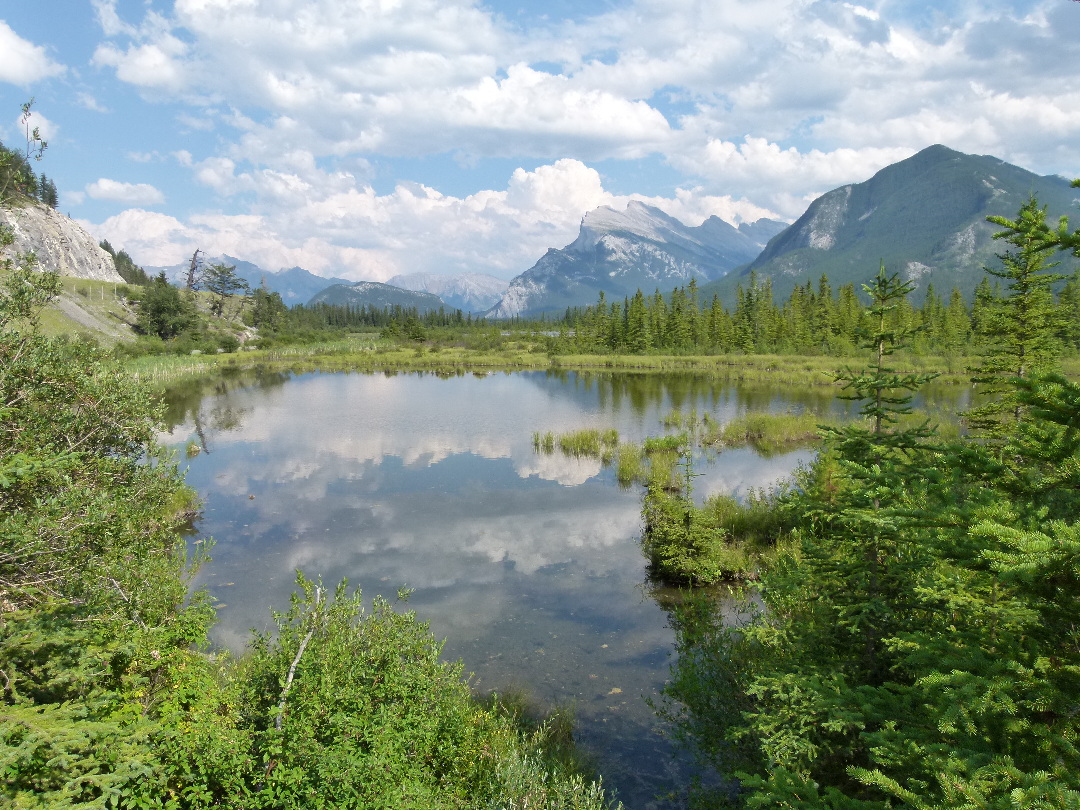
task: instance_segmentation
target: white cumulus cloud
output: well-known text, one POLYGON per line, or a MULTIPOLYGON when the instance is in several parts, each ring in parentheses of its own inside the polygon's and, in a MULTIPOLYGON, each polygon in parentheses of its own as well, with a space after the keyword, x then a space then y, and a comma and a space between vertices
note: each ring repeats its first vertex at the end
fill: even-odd
POLYGON ((193 166, 197 176, 211 186, 221 184, 254 190, 261 201, 259 214, 228 215, 209 213, 192 216, 185 222, 142 210, 128 210, 91 227, 95 234, 125 248, 142 265, 170 265, 199 247, 211 254, 238 255, 271 270, 299 265, 317 274, 384 281, 394 275, 409 272, 453 273, 471 271, 509 278, 531 267, 550 247, 562 247, 575 239, 583 214, 603 204, 622 209, 631 198, 648 202, 693 225, 714 214, 733 223, 777 214, 745 200, 705 194, 696 189, 679 189, 673 197, 613 194, 605 190, 598 171, 577 160, 565 159, 530 170, 515 169, 503 190, 485 190, 463 197, 448 196, 423 185, 401 184, 383 195, 347 176, 323 176, 309 164, 307 174, 260 172, 235 174, 231 163, 214 161, 193 166))
POLYGON ((86 186, 85 191, 88 196, 94 199, 105 200, 135 205, 154 205, 164 203, 165 199, 164 195, 152 185, 140 183, 128 183, 105 178, 100 179, 86 186))
MULTIPOLYGON (((581 218, 590 209, 640 198, 691 224, 715 214, 734 224, 764 216, 796 217, 814 197, 842 184, 864 181, 878 170, 934 143, 997 156, 1038 172, 1080 174, 1080 4, 1051 0, 975 3, 807 2, 803 0, 624 0, 564 21, 553 12, 510 21, 476 0, 397 0, 393 2, 176 0, 168 14, 146 10, 142 19, 123 19, 117 0, 94 0, 102 34, 92 61, 155 100, 180 106, 169 113, 191 134, 213 131, 213 137, 160 147, 188 171, 186 181, 215 198, 158 246, 134 232, 132 254, 158 255, 166 247, 228 252, 274 268, 299 264, 315 272, 381 280, 400 272, 488 272, 508 278, 530 267, 545 250, 572 241, 581 218), (505 186, 491 179, 449 187, 400 168, 407 160, 447 163, 456 159, 462 177, 499 159, 509 166, 505 186), (629 177, 641 167, 643 177, 662 166, 667 186, 636 195, 629 177)), ((100 188, 94 183, 89 196, 128 193, 137 207, 159 204, 150 187, 100 188)), ((116 216, 100 227, 119 228, 116 216)))
POLYGON ((65 66, 52 60, 44 47, 37 45, 21 37, 4 21, 0 19, 0 81, 24 87, 42 79, 63 74, 66 70, 65 66))

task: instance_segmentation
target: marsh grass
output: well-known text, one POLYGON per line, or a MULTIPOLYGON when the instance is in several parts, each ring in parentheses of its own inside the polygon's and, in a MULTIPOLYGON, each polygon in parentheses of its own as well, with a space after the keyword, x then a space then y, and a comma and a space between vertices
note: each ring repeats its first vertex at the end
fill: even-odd
POLYGON ((683 483, 678 466, 680 455, 677 449, 669 450, 655 450, 651 452, 646 452, 648 463, 645 473, 645 478, 643 482, 647 488, 660 491, 675 492, 681 491, 683 483))
POLYGON ((685 431, 692 431, 696 429, 698 425, 698 413, 696 407, 687 413, 683 413, 680 409, 674 409, 664 416, 661 421, 664 427, 670 430, 685 431))
MULTIPOLYGON (((476 371, 536 369, 541 370, 615 371, 649 373, 688 373, 740 383, 774 386, 833 386, 837 369, 862 364, 865 358, 787 355, 704 355, 682 356, 642 355, 552 355, 542 341, 531 339, 478 338, 468 341, 427 341, 424 352, 416 352, 417 344, 398 345, 369 332, 361 332, 323 342, 280 346, 244 352, 198 366, 200 373, 213 373, 216 366, 257 363, 278 370, 302 371, 317 370, 391 370, 476 371)), ((893 356, 893 364, 899 372, 940 372, 939 383, 969 384, 971 368, 979 364, 977 357, 893 356)), ((179 376, 167 357, 144 358, 136 370, 147 378, 176 380, 179 376), (158 371, 152 368, 154 360, 161 360, 166 368, 158 371)), ((1080 358, 1067 358, 1062 365, 1067 376, 1080 378, 1080 358)))
POLYGON ((683 433, 666 435, 657 437, 647 437, 643 443, 643 450, 646 455, 650 455, 668 453, 672 453, 676 454, 690 445, 690 436, 684 432, 683 433))
POLYGON ((709 525, 722 531, 731 541, 757 551, 773 547, 789 538, 794 528, 790 518, 782 507, 783 487, 773 491, 751 490, 742 502, 729 495, 714 495, 707 499, 702 509, 704 519, 709 525))
POLYGON ((559 434, 557 438, 558 448, 562 450, 565 455, 580 458, 597 458, 608 464, 615 455, 615 450, 619 445, 619 431, 612 428, 604 430, 598 430, 594 428, 585 429, 559 434))
POLYGON ((785 413, 750 412, 742 415, 723 425, 714 424, 702 434, 701 440, 703 445, 742 446, 751 446, 761 454, 767 456, 797 448, 817 445, 821 440, 820 425, 839 426, 839 422, 823 418, 811 412, 785 413))
POLYGON ((529 692, 523 688, 511 686, 500 691, 495 691, 478 697, 479 702, 496 716, 508 720, 520 735, 548 766, 554 767, 560 772, 595 778, 595 767, 593 761, 584 754, 575 742, 573 732, 575 721, 575 711, 572 704, 560 704, 553 707, 544 706, 529 692))
POLYGON ((533 432, 533 445, 534 451, 539 453, 550 454, 555 451, 556 443, 554 432, 548 431, 543 433, 537 432, 533 432))
POLYGON ((647 472, 648 466, 642 446, 632 442, 624 442, 619 445, 616 452, 616 477, 619 484, 625 488, 637 483, 643 482, 647 472))

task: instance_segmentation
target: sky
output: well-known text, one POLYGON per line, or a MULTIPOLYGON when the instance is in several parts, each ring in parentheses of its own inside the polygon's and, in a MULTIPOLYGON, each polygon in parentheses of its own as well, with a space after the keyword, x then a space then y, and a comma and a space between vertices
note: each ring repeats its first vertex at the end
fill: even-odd
POLYGON ((602 204, 621 210, 632 199, 644 201, 693 226, 713 214, 735 225, 765 216, 791 222, 817 195, 871 175, 935 142, 971 154, 990 154, 1043 175, 1080 176, 1080 3, 1073 0, 980 0, 830 2, 826 0, 545 0, 0 0, 0 141, 13 148, 26 145, 20 105, 33 98, 31 121, 49 144, 36 170, 56 182, 62 211, 145 267, 180 264, 196 250, 248 260, 272 271, 299 265, 318 275, 382 281, 401 273, 487 273, 507 280, 525 271, 550 247, 563 247, 575 238, 583 215, 602 204))

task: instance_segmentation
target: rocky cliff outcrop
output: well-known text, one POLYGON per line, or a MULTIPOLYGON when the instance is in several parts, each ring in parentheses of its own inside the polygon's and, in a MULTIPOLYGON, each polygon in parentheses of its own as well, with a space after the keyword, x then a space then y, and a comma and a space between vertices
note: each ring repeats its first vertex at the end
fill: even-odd
POLYGON ((29 203, 24 205, 0 209, 0 223, 11 228, 15 236, 15 244, 6 251, 17 253, 34 252, 41 268, 55 271, 64 276, 120 283, 124 282, 116 271, 113 259, 86 230, 71 219, 44 205, 29 203))

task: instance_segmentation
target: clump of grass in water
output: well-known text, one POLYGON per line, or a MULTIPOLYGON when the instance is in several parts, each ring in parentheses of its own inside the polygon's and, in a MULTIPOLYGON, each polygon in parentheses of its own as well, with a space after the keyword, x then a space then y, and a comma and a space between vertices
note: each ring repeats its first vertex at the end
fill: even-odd
POLYGON ((678 450, 659 450, 649 451, 646 447, 646 452, 648 459, 648 467, 645 483, 648 488, 661 491, 674 492, 681 492, 683 483, 677 465, 679 458, 678 450))
POLYGON ((550 431, 544 433, 536 432, 533 433, 533 446, 535 452, 541 452, 546 454, 550 454, 554 452, 556 443, 554 434, 550 431))
POLYGON ((817 428, 823 422, 817 415, 808 412, 779 414, 755 412, 742 415, 723 426, 716 425, 702 437, 703 444, 721 444, 729 446, 749 445, 763 454, 769 454, 804 446, 816 445, 821 439, 817 428))
POLYGON ((596 429, 584 429, 559 435, 558 440, 559 449, 565 454, 570 456, 599 458, 606 463, 612 459, 619 440, 617 430, 613 429, 600 430, 596 429))
POLYGON ((762 490, 750 490, 742 504, 731 495, 714 495, 707 499, 702 509, 706 521, 712 526, 721 530, 738 545, 762 551, 781 542, 792 532, 792 527, 789 516, 780 508, 783 492, 782 488, 770 493, 762 490))
POLYGON ((647 437, 644 442, 643 447, 644 452, 648 455, 652 455, 658 453, 676 453, 689 444, 689 436, 685 433, 659 437, 647 437))
POLYGON ((618 446, 616 454, 616 477, 619 484, 624 487, 628 487, 636 482, 642 482, 645 477, 647 465, 643 448, 637 443, 623 443, 618 446))
POLYGON ((674 409, 670 412, 662 419, 662 423, 666 428, 684 430, 693 430, 698 422, 698 416, 697 409, 693 408, 688 414, 684 414, 678 409, 674 409))
POLYGON ((542 764, 548 767, 556 766, 560 772, 587 778, 591 780, 596 778, 594 763, 586 756, 576 744, 573 735, 575 713, 572 705, 562 704, 552 709, 543 707, 526 689, 511 687, 503 691, 491 693, 480 699, 480 703, 497 716, 507 718, 526 742, 526 747, 536 752, 542 764))

